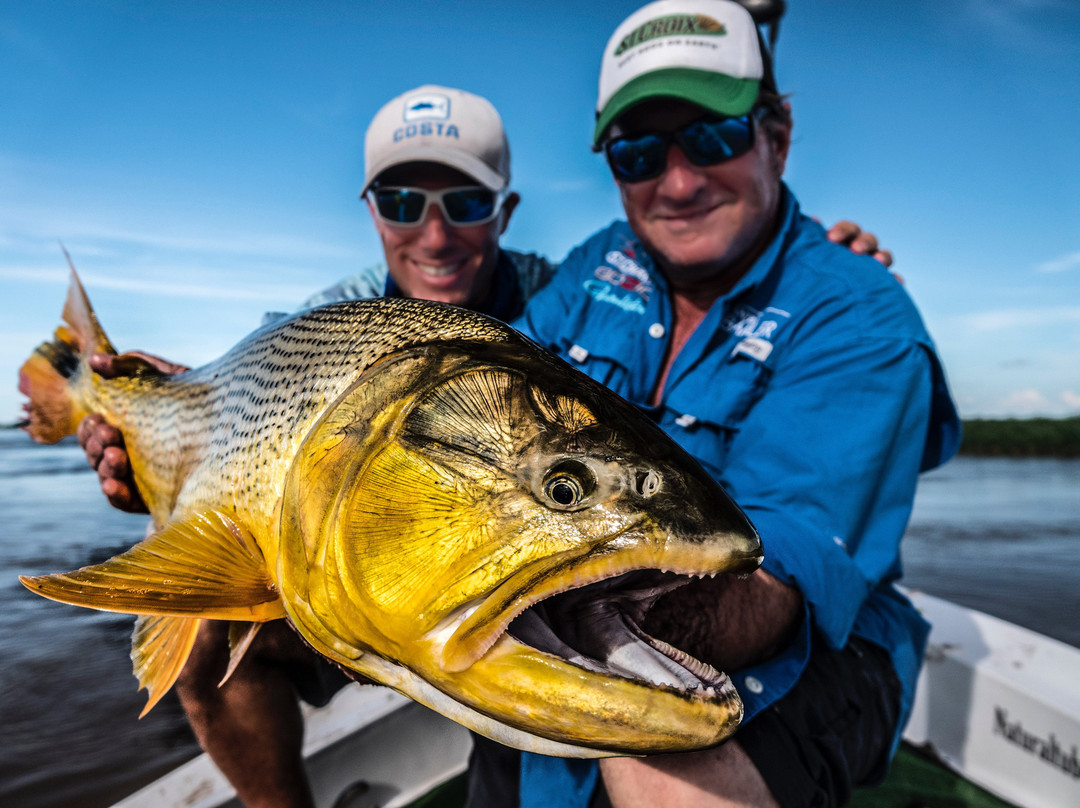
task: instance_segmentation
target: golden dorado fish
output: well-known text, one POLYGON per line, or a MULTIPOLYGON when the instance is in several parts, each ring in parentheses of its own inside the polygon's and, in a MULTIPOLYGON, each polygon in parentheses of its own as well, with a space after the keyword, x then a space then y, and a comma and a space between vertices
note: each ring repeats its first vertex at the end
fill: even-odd
POLYGON ((202 618, 260 623, 285 618, 314 650, 353 673, 381 682, 483 735, 517 748, 570 758, 669 752, 713 746, 732 734, 742 716, 742 703, 728 676, 643 632, 639 626, 652 601, 695 576, 752 572, 761 562, 761 541, 742 512, 688 454, 633 406, 498 321, 447 305, 398 298, 351 301, 315 308, 254 332, 224 356, 200 368, 170 377, 129 356, 126 376, 108 381, 88 369, 92 352, 113 352, 74 273, 61 325, 20 371, 32 438, 49 443, 73 433, 86 413, 98 412, 124 433, 135 479, 152 515, 154 532, 121 556, 73 572, 20 579, 35 593, 70 604, 139 615, 131 652, 136 674, 153 703, 174 684, 202 618))

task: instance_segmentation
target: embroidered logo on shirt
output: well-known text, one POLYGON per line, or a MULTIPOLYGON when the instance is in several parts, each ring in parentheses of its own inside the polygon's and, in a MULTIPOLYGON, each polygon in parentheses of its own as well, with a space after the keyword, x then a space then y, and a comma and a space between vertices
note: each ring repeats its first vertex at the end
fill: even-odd
POLYGON ((595 269, 593 278, 585 281, 584 287, 588 294, 598 301, 614 305, 626 311, 638 314, 645 314, 645 304, 650 298, 654 288, 648 271, 623 251, 611 250, 605 256, 605 263, 595 269))
POLYGON ((774 347, 771 341, 781 324, 791 316, 789 312, 769 306, 763 311, 759 311, 749 306, 743 305, 735 308, 727 314, 722 323, 724 329, 741 340, 732 351, 732 356, 742 354, 763 362, 768 358, 774 347))

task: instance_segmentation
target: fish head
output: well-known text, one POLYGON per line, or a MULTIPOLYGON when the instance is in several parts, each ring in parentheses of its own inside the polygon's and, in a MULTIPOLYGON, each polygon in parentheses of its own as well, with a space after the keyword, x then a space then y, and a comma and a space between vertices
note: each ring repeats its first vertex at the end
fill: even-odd
POLYGON ((474 729, 511 745, 549 754, 592 756, 680 751, 714 745, 732 734, 741 717, 741 701, 727 676, 640 629, 654 600, 695 577, 751 573, 763 558, 760 540, 744 514, 702 467, 640 411, 594 381, 524 341, 491 344, 430 346, 391 356, 369 369, 310 431, 288 475, 283 511, 279 580, 286 608, 301 634, 318 650, 346 667, 395 687, 474 729))

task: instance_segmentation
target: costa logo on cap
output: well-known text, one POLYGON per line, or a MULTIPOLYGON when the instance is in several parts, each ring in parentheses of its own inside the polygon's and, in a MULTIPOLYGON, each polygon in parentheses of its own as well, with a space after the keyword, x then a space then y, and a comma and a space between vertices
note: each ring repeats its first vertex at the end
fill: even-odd
POLYGON ((366 194, 381 173, 396 166, 412 162, 438 163, 456 169, 490 191, 500 192, 507 188, 510 176, 510 151, 502 122, 493 105, 486 99, 459 89, 435 85, 422 85, 399 95, 380 108, 369 125, 365 137, 365 180, 361 195, 366 194))
POLYGON ((440 94, 425 94, 411 97, 405 103, 403 119, 407 122, 422 120, 447 120, 450 115, 450 98, 440 94))

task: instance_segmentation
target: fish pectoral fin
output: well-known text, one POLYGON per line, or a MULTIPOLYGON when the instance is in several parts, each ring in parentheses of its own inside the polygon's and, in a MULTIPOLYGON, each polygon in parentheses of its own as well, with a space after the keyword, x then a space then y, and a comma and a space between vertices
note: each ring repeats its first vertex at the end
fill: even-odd
POLYGON ((201 621, 200 619, 149 615, 141 615, 137 620, 132 639, 131 659, 133 664, 133 671, 139 683, 139 690, 146 689, 148 693, 148 700, 139 717, 145 716, 171 688, 187 660, 193 646, 201 621))
POLYGON ((286 616, 284 607, 254 538, 229 515, 216 510, 206 510, 166 525, 162 530, 127 551, 104 562, 71 572, 32 577, 20 576, 21 583, 42 596, 67 603, 107 611, 137 614, 261 622, 286 616))
POLYGON ((231 676, 247 651, 263 623, 255 622, 248 623, 234 622, 230 624, 228 637, 230 656, 226 672, 218 684, 219 688, 225 684, 231 676))

